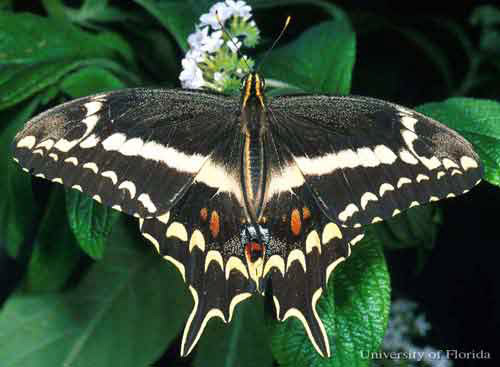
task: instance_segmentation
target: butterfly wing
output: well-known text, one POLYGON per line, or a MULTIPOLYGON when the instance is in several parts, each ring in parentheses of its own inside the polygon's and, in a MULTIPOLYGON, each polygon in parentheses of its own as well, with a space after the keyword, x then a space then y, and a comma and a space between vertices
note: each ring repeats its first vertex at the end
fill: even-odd
POLYGON ((363 97, 295 96, 273 98, 269 107, 273 120, 273 134, 285 142, 321 210, 333 221, 344 227, 357 227, 388 218, 410 207, 447 197, 462 194, 478 183, 482 175, 482 167, 479 158, 468 142, 451 129, 419 113, 391 103, 363 97))
POLYGON ((278 320, 284 321, 290 317, 296 317, 301 321, 311 342, 317 351, 324 357, 330 357, 329 340, 322 322, 316 311, 316 305, 326 286, 329 276, 338 264, 345 260, 351 254, 351 247, 363 238, 362 228, 341 228, 325 216, 318 205, 292 155, 287 151, 286 142, 274 137, 269 139, 268 154, 271 176, 268 193, 268 201, 264 213, 265 225, 270 231, 269 254, 264 267, 263 276, 271 281, 273 299, 278 320))
POLYGON ((225 132, 219 145, 204 164, 181 200, 165 216, 141 220, 141 232, 155 247, 164 258, 174 264, 181 274, 193 296, 194 306, 186 324, 182 338, 181 355, 185 356, 190 353, 199 339, 208 321, 215 316, 226 322, 230 322, 236 305, 252 295, 257 285, 249 278, 244 251, 241 241, 241 229, 245 214, 239 174, 241 161, 241 133, 233 129, 225 132))
POLYGON ((162 216, 180 199, 217 145, 223 132, 234 127, 239 104, 233 99, 203 92, 159 89, 128 89, 78 99, 53 108, 33 118, 15 138, 13 149, 13 157, 25 169, 36 175, 84 192, 98 201, 128 214, 143 217, 162 216))

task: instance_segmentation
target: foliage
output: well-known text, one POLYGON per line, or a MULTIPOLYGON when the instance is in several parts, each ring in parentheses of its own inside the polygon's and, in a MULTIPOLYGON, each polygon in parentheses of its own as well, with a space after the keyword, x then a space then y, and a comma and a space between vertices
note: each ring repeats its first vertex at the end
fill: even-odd
MULTIPOLYGON (((68 7, 60 0, 46 0, 24 8, 8 1, 0 5, 0 188, 0 256, 9 256, 20 262, 22 254, 31 253, 22 283, 0 311, 0 360, 5 367, 70 365, 100 367, 111 363, 123 366, 151 366, 169 347, 176 351, 180 331, 190 309, 190 301, 179 275, 138 238, 135 223, 83 196, 27 176, 12 162, 9 151, 12 138, 30 116, 67 99, 123 87, 160 84, 178 87, 179 64, 199 16, 208 11, 212 1, 138 0, 126 5, 106 1, 84 0, 79 8, 68 7)), ((471 13, 469 26, 446 19, 428 19, 462 51, 465 72, 455 73, 453 53, 439 45, 438 37, 419 28, 393 23, 393 19, 347 11, 322 0, 247 1, 257 13, 263 45, 251 56, 260 61, 274 37, 261 29, 278 29, 282 20, 271 15, 287 12, 298 15, 305 7, 316 13, 315 21, 297 21, 261 67, 271 85, 280 86, 270 93, 294 91, 341 94, 377 91, 376 97, 390 96, 395 84, 389 74, 399 75, 401 60, 396 58, 382 67, 376 55, 366 61, 357 59, 356 50, 371 32, 378 37, 396 32, 404 38, 401 46, 424 55, 427 67, 416 74, 435 83, 432 87, 443 102, 424 103, 417 109, 459 131, 473 144, 486 166, 485 181, 500 186, 500 103, 493 100, 500 81, 500 9, 492 6, 479 7, 471 13), (473 25, 481 32, 478 45, 468 33, 473 25), (372 75, 365 79, 355 75, 372 75)), ((280 324, 265 320, 262 300, 253 300, 238 308, 230 326, 211 321, 190 363, 197 366, 271 366, 274 360, 281 366, 369 366, 369 361, 360 357, 360 352, 379 349, 387 323, 390 293, 389 276, 382 248, 431 248, 443 219, 439 204, 409 210, 390 221, 370 226, 367 237, 353 250, 352 258, 339 266, 318 306, 332 343, 333 360, 322 360, 313 350, 300 323, 293 320, 280 324)), ((415 105, 430 101, 417 96, 411 101, 415 105)), ((170 361, 163 365, 189 362, 170 361)))

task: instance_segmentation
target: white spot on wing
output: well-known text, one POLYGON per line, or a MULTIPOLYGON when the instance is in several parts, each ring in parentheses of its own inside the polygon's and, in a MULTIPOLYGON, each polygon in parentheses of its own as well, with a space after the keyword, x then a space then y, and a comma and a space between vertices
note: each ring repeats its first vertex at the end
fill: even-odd
POLYGON ((401 149, 399 154, 402 161, 409 164, 415 165, 419 163, 419 160, 414 156, 407 150, 405 149, 401 149))
POLYGON ((73 164, 75 166, 79 165, 78 164, 78 159, 75 157, 69 157, 65 159, 64 162, 73 164))
POLYGON ((418 155, 414 148, 413 143, 418 137, 414 132, 407 130, 402 130, 401 134, 407 146, 412 154, 420 160, 420 162, 430 170, 432 170, 442 165, 438 158, 434 156, 430 158, 418 155))
POLYGON ((226 264, 225 275, 227 280, 228 279, 229 279, 231 271, 236 270, 240 272, 243 276, 248 279, 249 275, 246 267, 241 259, 237 257, 233 256, 231 256, 228 260, 226 264))
POLYGON ((410 184, 412 182, 409 178, 405 177, 401 177, 398 181, 397 184, 397 188, 401 188, 402 186, 406 184, 410 184))
POLYGON ((38 144, 35 148, 45 148, 46 150, 50 150, 53 146, 55 143, 55 141, 51 139, 48 139, 38 144))
POLYGON ((447 169, 454 168, 461 168, 455 162, 447 158, 444 158, 442 162, 444 167, 447 169))
POLYGON ((335 223, 331 222, 326 225, 325 226, 322 233, 322 244, 324 245, 328 244, 331 240, 335 238, 342 239, 342 234, 339 227, 335 223))
POLYGON ((471 168, 478 168, 478 163, 473 159, 467 156, 463 156, 460 160, 462 167, 465 171, 471 168))
POLYGON ((382 183, 379 189, 379 196, 381 197, 383 196, 385 192, 389 191, 393 191, 395 190, 394 186, 388 183, 382 183))
POLYGON ((102 141, 102 145, 105 150, 110 151, 118 151, 122 145, 126 140, 126 135, 122 133, 116 133, 111 135, 104 140, 102 141))
POLYGON ((182 224, 178 222, 173 222, 168 228, 166 233, 166 237, 168 238, 170 237, 174 237, 179 239, 185 242, 187 242, 188 238, 187 232, 185 226, 182 224))
POLYGON ((55 153, 49 153, 49 155, 47 155, 55 161, 58 161, 58 157, 59 158, 57 154, 55 153))
POLYGON ((88 169, 89 169, 95 173, 96 175, 98 172, 98 166, 93 162, 87 162, 81 167, 88 169))
POLYGON ((401 122, 408 130, 415 131, 415 126, 418 121, 417 119, 411 116, 407 115, 402 115, 401 120, 401 122))
POLYGON ((99 111, 102 107, 102 103, 98 101, 92 101, 94 102, 89 102, 84 105, 86 109, 86 116, 89 116, 94 114, 99 111))
POLYGON ((240 204, 243 204, 241 189, 241 184, 238 177, 236 177, 227 171, 225 167, 214 162, 209 158, 203 165, 199 172, 196 176, 194 181, 203 183, 210 187, 218 189, 217 193, 222 192, 232 193, 236 198, 240 204))
POLYGON ((338 217, 341 221, 345 221, 350 217, 356 212, 360 210, 359 209, 356 205, 351 203, 352 204, 348 204, 344 210, 340 213, 339 213, 338 217))
POLYGON ((330 264, 328 266, 326 270, 326 280, 328 280, 332 272, 336 267, 339 264, 345 260, 345 257, 340 257, 330 264))
POLYGON ((370 148, 364 147, 365 148, 361 148, 357 149, 357 154, 362 165, 362 166, 367 167, 375 167, 379 165, 380 163, 375 154, 370 148))
POLYGON ((126 140, 121 146, 119 150, 120 153, 126 156, 137 156, 144 144, 143 140, 139 138, 131 138, 133 139, 126 140))
POLYGON ((135 184, 130 181, 123 181, 118 187, 118 189, 125 189, 129 191, 131 199, 132 198, 134 198, 136 194, 136 188, 135 184))
POLYGON ((93 199, 99 203, 102 203, 102 200, 100 196, 99 195, 95 195, 91 198, 93 199))
POLYGON ((276 267, 281 273, 284 278, 285 274, 285 265, 284 261, 282 257, 278 255, 273 255, 266 261, 263 273, 263 277, 265 277, 272 267, 276 267))
POLYGON ((200 230, 196 229, 192 234, 189 243, 189 250, 191 253, 194 247, 198 247, 203 253, 205 250, 205 240, 203 235, 200 230))
POLYGON ((23 138, 17 143, 17 148, 25 148, 32 149, 35 145, 36 141, 36 137, 31 135, 23 138))
POLYGON ((298 261, 301 265, 303 269, 304 273, 306 273, 306 260, 303 252, 299 249, 293 249, 289 254, 287 260, 286 271, 288 271, 291 265, 294 261, 298 261))
POLYGON ((318 234, 316 230, 312 230, 308 235, 306 239, 306 254, 308 254, 316 247, 318 251, 319 254, 321 254, 321 242, 318 234))
POLYGON ((138 154, 145 159, 152 160, 165 163, 169 167, 181 172, 196 173, 198 172, 207 158, 200 154, 195 154, 189 155, 179 151, 171 147, 165 146, 153 141, 149 141, 143 145, 138 154))
POLYGON ((430 177, 424 174, 418 174, 416 178, 417 183, 418 183, 425 180, 430 180, 430 177))
POLYGON ((99 143, 100 139, 94 134, 92 134, 86 138, 80 143, 80 147, 84 149, 96 147, 95 146, 99 143))
POLYGON ((79 185, 74 185, 70 188, 77 190, 81 192, 83 192, 82 187, 79 185))
POLYGON ((118 178, 115 172, 113 171, 106 171, 101 173, 101 176, 111 179, 112 183, 115 185, 117 184, 118 178))
POLYGON ((214 250, 210 250, 209 252, 208 250, 205 260, 205 272, 207 272, 209 266, 212 261, 214 261, 219 265, 221 270, 225 269, 224 268, 224 265, 222 256, 219 251, 214 250))
POLYGON ((156 207, 153 203, 150 197, 147 193, 141 193, 137 199, 137 200, 141 202, 146 209, 151 213, 152 213, 156 212, 157 208, 156 207))
POLYGON ((360 201, 361 206, 363 210, 365 209, 369 201, 378 201, 378 199, 376 195, 370 192, 367 192, 363 194, 360 201))
POLYGON ((380 162, 384 164, 392 164, 396 161, 397 157, 395 153, 385 145, 378 145, 374 148, 374 152, 380 162))
POLYGON ((268 193, 269 191, 269 197, 282 192, 293 192, 293 188, 302 186, 305 182, 304 178, 302 173, 296 164, 291 164, 286 167, 282 170, 274 170, 271 174, 271 180, 269 186, 268 193))

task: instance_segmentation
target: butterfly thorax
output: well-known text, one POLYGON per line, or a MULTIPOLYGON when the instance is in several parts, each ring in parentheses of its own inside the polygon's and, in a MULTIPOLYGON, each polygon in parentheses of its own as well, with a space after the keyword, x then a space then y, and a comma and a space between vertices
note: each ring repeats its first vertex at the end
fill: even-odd
POLYGON ((266 186, 268 180, 266 156, 266 133, 268 125, 265 102, 263 91, 264 81, 255 73, 251 73, 244 80, 242 91, 242 97, 240 121, 241 125, 243 139, 243 143, 241 179, 247 212, 250 220, 257 223, 262 212, 265 200, 266 186))

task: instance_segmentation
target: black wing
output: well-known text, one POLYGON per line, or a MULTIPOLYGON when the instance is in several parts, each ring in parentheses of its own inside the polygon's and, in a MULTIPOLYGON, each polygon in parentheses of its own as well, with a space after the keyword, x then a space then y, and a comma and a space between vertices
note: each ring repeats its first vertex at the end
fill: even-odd
POLYGON ((182 198, 166 215, 157 218, 141 219, 141 232, 155 247, 164 258, 174 264, 188 285, 194 299, 194 307, 187 321, 182 338, 181 355, 185 356, 190 353, 199 339, 208 321, 217 316, 225 322, 230 322, 236 305, 250 296, 256 289, 256 285, 249 274, 243 246, 241 242, 241 230, 245 217, 244 205, 240 181, 241 145, 241 133, 233 129, 225 132, 221 143, 204 164, 188 190, 182 198))
POLYGON ((283 321, 290 317, 296 317, 301 321, 311 342, 317 351, 324 357, 330 357, 329 340, 322 322, 316 311, 316 305, 326 286, 329 277, 337 265, 346 259, 351 253, 351 247, 363 238, 362 228, 343 228, 328 219, 317 204, 313 194, 305 183, 305 179, 296 163, 286 147, 287 142, 274 137, 269 139, 268 156, 271 176, 268 191, 267 204, 263 214, 263 226, 269 228, 269 248, 263 271, 263 277, 271 281, 273 299, 278 320, 283 321))
POLYGON ((143 217, 162 216, 180 199, 217 145, 223 132, 234 128, 239 107, 237 101, 227 97, 196 91, 153 89, 128 89, 78 99, 53 108, 33 118, 15 138, 13 157, 23 168, 36 175, 84 192, 98 201, 128 214, 143 217))
POLYGON ((333 221, 344 227, 357 227, 388 218, 410 207, 447 197, 455 196, 464 193, 481 180, 483 168, 471 145, 455 132, 441 124, 419 113, 391 103, 365 97, 288 96, 274 98, 270 104, 273 134, 285 143, 322 211, 333 221))

